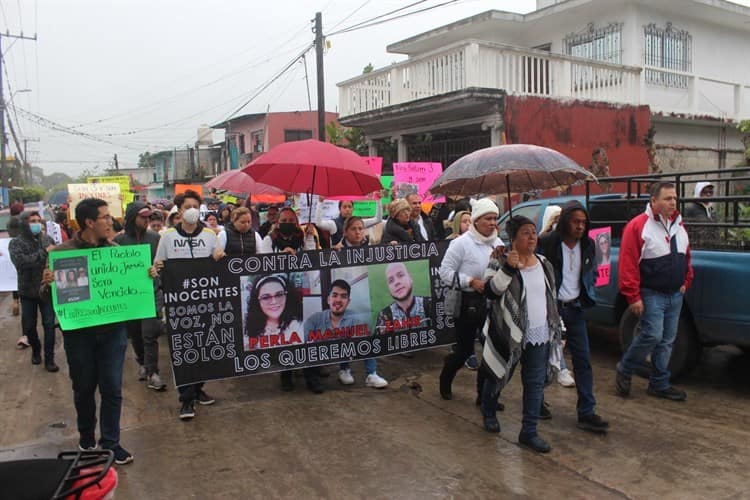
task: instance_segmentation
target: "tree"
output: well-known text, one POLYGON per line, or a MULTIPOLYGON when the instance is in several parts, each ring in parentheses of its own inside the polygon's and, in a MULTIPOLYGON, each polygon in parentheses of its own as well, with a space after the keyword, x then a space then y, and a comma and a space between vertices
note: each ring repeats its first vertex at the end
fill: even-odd
POLYGON ((146 168, 153 167, 154 163, 153 158, 149 151, 145 151, 147 152, 139 154, 138 163, 138 168, 146 168))
POLYGON ((349 149, 361 155, 367 155, 369 150, 365 137, 364 130, 358 127, 343 127, 334 121, 332 121, 326 125, 326 132, 330 143, 349 149))
POLYGON ((363 69, 363 74, 367 74, 372 72, 374 69, 373 65, 370 63, 368 63, 363 69))
POLYGON ((746 164, 750 166, 750 120, 743 120, 738 124, 738 128, 742 135, 741 138, 743 145, 745 148, 744 152, 746 164))

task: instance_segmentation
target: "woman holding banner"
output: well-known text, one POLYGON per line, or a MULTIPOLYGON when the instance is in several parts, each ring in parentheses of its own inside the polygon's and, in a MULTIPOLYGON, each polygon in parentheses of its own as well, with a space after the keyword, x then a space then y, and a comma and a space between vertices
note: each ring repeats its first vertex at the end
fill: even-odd
MULTIPOLYGON (((499 210, 496 204, 488 197, 473 202, 469 230, 452 241, 441 263, 440 276, 443 283, 452 285, 457 279, 461 292, 461 314, 455 318, 456 344, 454 350, 446 357, 440 376, 440 394, 443 399, 448 400, 452 399, 452 382, 457 372, 474 353, 476 335, 485 322, 487 310, 485 291, 484 273, 487 268, 491 255, 496 249, 504 246, 497 233, 497 222, 499 210)), ((477 402, 479 402, 484 381, 484 374, 480 369, 477 373, 477 402)))
POLYGON ((262 240, 258 232, 252 229, 252 222, 250 209, 244 207, 240 207, 231 212, 231 220, 218 235, 217 246, 214 252, 214 259, 219 260, 226 255, 238 257, 253 256, 258 252, 262 244, 262 240))
POLYGON ((424 241, 419 229, 411 219, 411 208, 409 202, 405 199, 399 198, 392 201, 389 206, 389 217, 386 223, 381 240, 381 243, 399 244, 419 242, 424 241))
POLYGON ((367 238, 365 221, 361 218, 357 216, 353 216, 346 219, 343 226, 343 238, 333 248, 338 250, 345 247, 357 247, 369 245, 368 236, 367 238))
MULTIPOLYGON (((339 214, 334 220, 322 220, 322 208, 323 197, 319 197, 316 212, 316 217, 315 226, 326 231, 330 234, 332 246, 339 244, 344 239, 345 227, 345 222, 351 218, 353 214, 353 202, 349 200, 339 201, 339 214)), ((375 217, 366 219, 360 219, 365 229, 369 228, 382 222, 382 206, 379 199, 376 203, 376 213, 375 217)))

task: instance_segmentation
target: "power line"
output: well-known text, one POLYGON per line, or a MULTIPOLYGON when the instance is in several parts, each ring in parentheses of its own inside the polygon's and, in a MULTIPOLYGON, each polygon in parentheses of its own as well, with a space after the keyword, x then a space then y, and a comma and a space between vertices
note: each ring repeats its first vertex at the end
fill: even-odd
POLYGON ((371 0, 367 0, 348 15, 342 19, 331 28, 331 30, 335 30, 335 29, 353 16, 364 7, 371 2, 371 0))
POLYGON ((382 18, 402 11, 410 8, 417 5, 427 2, 429 0, 419 0, 403 7, 398 8, 388 12, 360 22, 338 31, 333 31, 326 36, 331 36, 351 30, 363 24, 369 23, 382 18))
POLYGON ((460 0, 449 0, 439 4, 410 12, 384 19, 379 19, 381 18, 423 2, 427 0, 422 0, 408 6, 377 17, 328 34, 327 36, 331 36, 354 31, 371 27, 425 12, 441 7, 459 2, 460 0))

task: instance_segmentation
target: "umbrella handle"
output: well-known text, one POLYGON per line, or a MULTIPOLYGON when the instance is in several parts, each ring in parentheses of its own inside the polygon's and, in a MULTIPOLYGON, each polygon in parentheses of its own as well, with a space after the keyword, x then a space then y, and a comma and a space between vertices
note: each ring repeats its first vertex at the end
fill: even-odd
POLYGON ((312 218, 312 195, 314 191, 315 182, 317 166, 315 164, 313 167, 313 173, 312 184, 309 192, 308 193, 308 206, 309 210, 308 219, 308 224, 312 224, 313 219, 312 218))
MULTIPOLYGON (((510 186, 509 174, 505 175, 506 184, 506 188, 508 204, 508 209, 509 213, 508 222, 513 217, 512 210, 512 206, 510 186)), ((510 238, 510 233, 509 235, 509 246, 512 247, 512 238, 510 238)))

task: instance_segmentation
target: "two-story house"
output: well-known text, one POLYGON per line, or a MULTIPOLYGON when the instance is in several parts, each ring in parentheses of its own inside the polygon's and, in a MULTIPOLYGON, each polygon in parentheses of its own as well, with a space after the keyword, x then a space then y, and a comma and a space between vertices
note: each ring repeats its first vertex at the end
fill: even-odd
POLYGON ((742 161, 742 147, 736 123, 750 116, 750 8, 722 0, 537 0, 537 10, 525 15, 491 10, 388 45, 388 52, 408 55, 407 60, 339 83, 341 125, 363 127, 371 145, 371 155, 394 150, 399 161, 439 160, 445 167, 459 157, 478 148, 505 143, 534 143, 558 149, 588 167, 595 151, 605 150, 612 175, 645 172, 648 168, 668 170, 732 166, 742 161))

